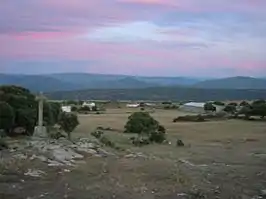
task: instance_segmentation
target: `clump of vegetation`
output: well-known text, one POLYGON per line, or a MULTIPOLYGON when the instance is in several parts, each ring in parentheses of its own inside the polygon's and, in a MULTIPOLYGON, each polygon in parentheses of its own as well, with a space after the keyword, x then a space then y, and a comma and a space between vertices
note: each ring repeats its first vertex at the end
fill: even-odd
POLYGON ((100 142, 106 146, 113 148, 117 148, 116 147, 115 143, 108 139, 106 136, 102 135, 99 139, 100 142))
POLYGON ((96 138, 98 139, 101 138, 104 133, 102 131, 98 130, 93 132, 92 131, 91 135, 96 138))
POLYGON ((139 136, 137 137, 131 137, 130 139, 133 145, 140 147, 146 145, 150 144, 151 143, 148 137, 146 136, 147 137, 139 136))
POLYGON ((78 107, 76 106, 71 106, 71 112, 77 112, 78 111, 78 107))
POLYGON ((103 131, 97 130, 91 133, 91 135, 97 139, 105 146, 107 146, 117 150, 123 150, 122 148, 118 146, 112 141, 105 136, 103 131))
POLYGON ((125 133, 134 133, 138 135, 138 137, 134 139, 132 139, 132 143, 136 145, 141 144, 142 146, 145 142, 145 144, 153 143, 162 143, 166 138, 166 132, 164 127, 157 121, 152 117, 151 117, 149 113, 145 112, 136 112, 129 116, 128 121, 125 126, 125 133))
POLYGON ((77 110, 80 112, 87 112, 91 111, 91 108, 87 106, 83 106, 85 107, 81 107, 77 110))
POLYGON ((204 122, 206 121, 204 117, 201 115, 187 115, 185 116, 180 116, 174 119, 173 118, 173 122, 204 122))
POLYGON ((1 102, 0 100, 0 129, 4 129, 2 130, 8 133, 10 129, 11 129, 14 124, 15 116, 14 109, 6 102, 1 102))
MULTIPOLYGON (((38 103, 36 99, 34 94, 32 94, 29 90, 22 87, 16 86, 0 86, 0 129, 3 129, 8 136, 16 135, 15 129, 20 128, 25 129, 25 134, 31 135, 37 122, 37 111, 38 103)), ((58 122, 59 116, 61 112, 61 105, 58 103, 45 101, 44 104, 44 113, 43 111, 44 121, 45 125, 49 126, 53 126, 58 122)))
POLYGON ((206 103, 204 106, 204 110, 207 111, 215 112, 216 111, 216 107, 211 103, 206 103))
POLYGON ((235 106, 235 107, 239 105, 235 102, 232 102, 227 105, 234 106, 235 106))
POLYGON ((250 104, 248 102, 244 101, 242 101, 239 105, 243 107, 250 106, 250 104))
POLYGON ((164 106, 164 109, 169 110, 173 109, 177 109, 180 107, 174 104, 170 104, 172 105, 168 105, 164 106))
POLYGON ((233 114, 237 111, 236 106, 232 105, 228 104, 230 105, 228 105, 223 109, 225 112, 233 114))
POLYGON ((225 104, 224 102, 216 101, 212 103, 215 105, 222 106, 226 105, 225 104))
POLYGON ((69 141, 71 138, 71 134, 74 130, 79 124, 78 118, 76 114, 63 112, 64 113, 61 113, 58 124, 60 125, 61 129, 67 133, 69 141))
POLYGON ((4 138, 0 137, 0 151, 6 149, 8 149, 8 144, 4 138))
POLYGON ((4 125, 4 130, 5 130, 7 134, 11 134, 13 130, 17 127, 22 127, 26 129, 26 133, 28 134, 32 134, 33 133, 37 118, 37 101, 35 100, 35 96, 27 89, 17 86, 0 86, 0 90, 1 108, 5 110, 5 111, 1 110, 1 116, 0 121, 5 121, 0 125, 4 125), (8 117, 9 119, 6 118, 8 117))
POLYGON ((48 130, 48 134, 51 139, 57 139, 55 140, 62 138, 66 138, 66 136, 62 133, 60 128, 56 127, 49 127, 48 130))
POLYGON ((182 140, 178 139, 177 138, 176 145, 177 147, 181 147, 185 146, 184 142, 182 140))
POLYGON ((251 105, 247 105, 243 107, 242 108, 236 115, 239 116, 237 115, 243 114, 245 115, 245 119, 249 120, 251 119, 250 117, 254 116, 258 116, 262 119, 264 119, 266 115, 266 101, 264 100, 256 100, 258 101, 254 101, 251 105))
POLYGON ((114 131, 114 129, 110 127, 105 127, 99 126, 98 125, 97 130, 106 131, 114 131))

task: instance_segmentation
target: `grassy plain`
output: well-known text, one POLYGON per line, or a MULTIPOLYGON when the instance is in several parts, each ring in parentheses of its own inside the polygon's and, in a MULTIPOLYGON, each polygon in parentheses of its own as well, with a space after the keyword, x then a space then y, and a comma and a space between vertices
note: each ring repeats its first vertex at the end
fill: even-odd
MULTIPOLYGON (((33 181, 22 188, 24 195, 37 195, 43 193, 41 198, 52 198, 107 199, 113 198, 124 199, 149 199, 208 198, 213 199, 218 198, 225 199, 234 198, 249 199, 260 194, 261 190, 266 189, 266 123, 257 121, 227 120, 194 123, 192 122, 172 123, 173 118, 187 114, 173 110, 155 110, 151 115, 167 128, 167 140, 172 144, 158 145, 154 144, 138 148, 131 145, 129 139, 133 135, 123 134, 123 129, 128 117, 136 109, 109 109, 103 114, 98 114, 79 115, 80 125, 73 133, 73 137, 91 137, 90 133, 99 126, 106 127, 111 127, 114 131, 106 131, 105 135, 119 146, 125 149, 123 152, 105 148, 116 155, 105 157, 88 157, 69 173, 60 174, 60 170, 47 168, 48 175, 44 179, 33 181), (182 139, 186 147, 176 147, 175 143, 177 139, 182 139)), ((16 198, 23 198, 23 193, 16 198)))
MULTIPOLYGON (((99 126, 106 127, 111 127, 115 131, 108 131, 105 133, 107 137, 121 147, 136 152, 142 153, 151 157, 149 160, 143 158, 127 159, 121 158, 112 161, 105 164, 107 170, 111 170, 105 175, 107 180, 109 175, 116 175, 116 183, 126 187, 131 184, 140 189, 143 185, 147 186, 149 191, 142 195, 136 191, 137 197, 150 198, 170 198, 176 198, 178 193, 189 192, 194 189, 199 189, 209 198, 247 198, 257 194, 266 187, 266 175, 265 171, 266 165, 266 123, 257 121, 227 120, 196 123, 187 122, 181 123, 173 123, 172 119, 178 116, 187 114, 173 110, 156 110, 151 115, 167 128, 167 139, 172 144, 164 145, 151 145, 139 148, 131 145, 128 138, 133 135, 123 134, 123 128, 130 113, 134 112, 134 109, 109 109, 106 114, 98 115, 81 115, 79 117, 81 124, 76 131, 76 136, 90 136, 90 132, 99 126), (177 139, 182 139, 186 146, 182 148, 176 147, 175 143, 177 139), (152 194, 153 189, 158 190, 152 194)), ((134 189, 128 189, 130 197, 135 193, 134 189)))

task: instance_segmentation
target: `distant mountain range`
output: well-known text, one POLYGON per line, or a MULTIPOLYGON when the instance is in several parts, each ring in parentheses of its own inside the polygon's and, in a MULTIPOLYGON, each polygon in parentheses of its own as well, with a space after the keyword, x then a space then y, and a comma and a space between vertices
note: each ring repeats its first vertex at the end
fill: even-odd
POLYGON ((197 101, 220 100, 245 100, 266 99, 266 90, 233 89, 207 89, 184 87, 154 87, 152 88, 126 89, 90 89, 74 91, 61 91, 57 92, 45 93, 45 94, 49 99, 62 100, 112 100, 141 100, 160 101, 164 100, 166 101, 170 100, 177 101, 197 101))
POLYGON ((195 84, 194 87, 200 88, 211 89, 266 89, 266 79, 259 78, 245 77, 239 76, 237 77, 233 77, 220 79, 208 80, 200 82, 195 84))
POLYGON ((266 79, 261 78, 243 77, 234 77, 219 79, 204 79, 184 77, 145 77, 139 76, 113 75, 94 74, 82 73, 63 73, 59 74, 31 75, 0 74, 0 85, 7 85, 11 84, 25 87, 35 92, 41 91, 45 92, 68 91, 90 89, 140 89, 158 87, 181 87, 190 88, 213 89, 266 89, 266 79))

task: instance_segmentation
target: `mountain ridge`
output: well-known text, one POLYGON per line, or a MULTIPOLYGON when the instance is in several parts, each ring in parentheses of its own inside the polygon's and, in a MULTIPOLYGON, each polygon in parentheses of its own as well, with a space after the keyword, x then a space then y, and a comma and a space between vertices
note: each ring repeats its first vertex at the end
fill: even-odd
POLYGON ((11 84, 23 86, 33 91, 53 92, 58 91, 66 91, 88 89, 131 89, 140 88, 163 87, 179 87, 190 88, 213 89, 266 89, 266 79, 250 77, 240 76, 224 78, 208 79, 200 79, 188 77, 156 77, 134 76, 124 75, 83 73, 66 73, 34 75, 12 74, 0 74, 0 84, 11 84))
POLYGON ((232 77, 217 79, 203 81, 195 84, 194 87, 199 88, 212 89, 210 88, 217 89, 266 89, 266 79, 260 78, 249 77, 243 76, 235 76, 237 77, 232 77))

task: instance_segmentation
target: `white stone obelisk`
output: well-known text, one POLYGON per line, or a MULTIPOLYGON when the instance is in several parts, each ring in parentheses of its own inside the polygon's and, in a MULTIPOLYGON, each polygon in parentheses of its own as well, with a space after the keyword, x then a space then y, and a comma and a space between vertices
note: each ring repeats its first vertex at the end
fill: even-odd
POLYGON ((36 97, 36 99, 38 102, 38 123, 36 127, 35 126, 34 135, 36 137, 47 137, 47 133, 46 128, 47 127, 43 126, 43 105, 45 98, 42 92, 41 92, 39 96, 36 97))

